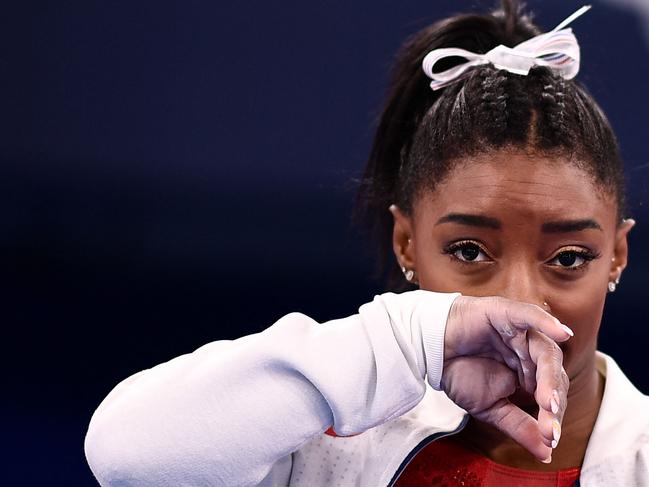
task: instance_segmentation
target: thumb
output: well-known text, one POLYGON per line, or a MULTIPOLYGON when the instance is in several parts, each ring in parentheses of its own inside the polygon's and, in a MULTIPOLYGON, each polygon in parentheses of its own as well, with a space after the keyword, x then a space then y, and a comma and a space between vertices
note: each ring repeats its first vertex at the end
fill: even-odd
POLYGON ((473 415, 478 419, 495 427, 504 433, 530 452, 537 458, 542 461, 548 463, 551 457, 552 449, 545 444, 541 434, 537 420, 510 402, 508 399, 504 398, 495 403, 491 407, 473 415))

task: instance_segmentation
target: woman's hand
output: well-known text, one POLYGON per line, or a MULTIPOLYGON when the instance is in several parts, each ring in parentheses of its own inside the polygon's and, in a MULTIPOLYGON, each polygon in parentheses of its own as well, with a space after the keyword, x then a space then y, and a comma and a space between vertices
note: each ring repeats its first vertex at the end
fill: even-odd
POLYGON ((567 341, 572 335, 571 330, 537 306, 497 297, 478 298, 463 296, 456 299, 448 316, 444 345, 444 364, 441 387, 452 400, 474 417, 499 429, 543 461, 548 462, 560 436, 560 427, 567 403, 569 381, 562 365, 563 355, 556 342, 567 341), (533 395, 539 406, 538 418, 534 418, 508 400, 518 387, 533 395))

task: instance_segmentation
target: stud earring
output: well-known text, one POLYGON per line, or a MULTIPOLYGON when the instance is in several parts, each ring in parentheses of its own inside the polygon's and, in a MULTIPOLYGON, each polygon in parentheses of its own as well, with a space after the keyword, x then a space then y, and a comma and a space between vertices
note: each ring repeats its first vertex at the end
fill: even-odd
POLYGON ((414 281, 415 272, 411 269, 407 269, 403 266, 402 265, 401 270, 404 275, 406 280, 414 284, 418 284, 414 281))
MULTIPOLYGON (((615 292, 616 289, 620 282, 621 276, 621 271, 617 276, 614 281, 610 281, 608 284, 608 288, 609 292, 615 292)), ((620 269, 618 266, 618 270, 620 269)))
POLYGON ((412 282, 414 277, 414 272, 412 269, 408 269, 405 273, 405 278, 410 282, 412 282))

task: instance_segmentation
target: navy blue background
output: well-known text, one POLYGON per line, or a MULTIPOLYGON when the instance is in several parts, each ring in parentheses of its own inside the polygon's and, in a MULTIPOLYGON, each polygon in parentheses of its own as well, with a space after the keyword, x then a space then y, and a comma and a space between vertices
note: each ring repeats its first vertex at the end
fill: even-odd
MULTIPOLYGON (((0 187, 3 330, 3 455, 7 461, 9 480, 26 485, 95 485, 83 458, 83 437, 92 411, 115 384, 126 376, 217 339, 230 339, 264 329, 289 311, 302 311, 320 321, 349 315, 383 288, 372 277, 371 253, 350 224, 354 177, 358 177, 365 161, 392 57, 405 37, 433 20, 461 10, 490 8, 491 1, 251 2, 166 1, 117 2, 72 0, 63 2, 24 2, 4 5, 0 31, 0 187)), ((609 298, 601 338, 601 349, 613 354, 638 387, 649 393, 649 375, 646 371, 646 310, 649 231, 645 222, 649 169, 646 151, 649 68, 648 43, 638 16, 597 1, 593 10, 573 25, 582 47, 582 78, 601 103, 617 131, 629 169, 631 213, 639 222, 631 237, 631 264, 617 293, 609 298)), ((581 5, 578 1, 528 1, 542 26, 548 30, 581 5)))

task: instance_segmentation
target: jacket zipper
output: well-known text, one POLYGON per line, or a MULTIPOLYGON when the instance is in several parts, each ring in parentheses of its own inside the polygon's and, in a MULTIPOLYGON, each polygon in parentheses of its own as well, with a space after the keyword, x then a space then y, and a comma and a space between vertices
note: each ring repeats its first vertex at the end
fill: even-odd
POLYGON ((412 449, 404 459, 393 476, 387 487, 393 487, 400 475, 417 454, 429 444, 443 437, 455 434, 461 431, 466 425, 469 419, 469 415, 465 415, 458 427, 455 430, 447 432, 439 432, 431 435, 422 440, 419 444, 412 449))

